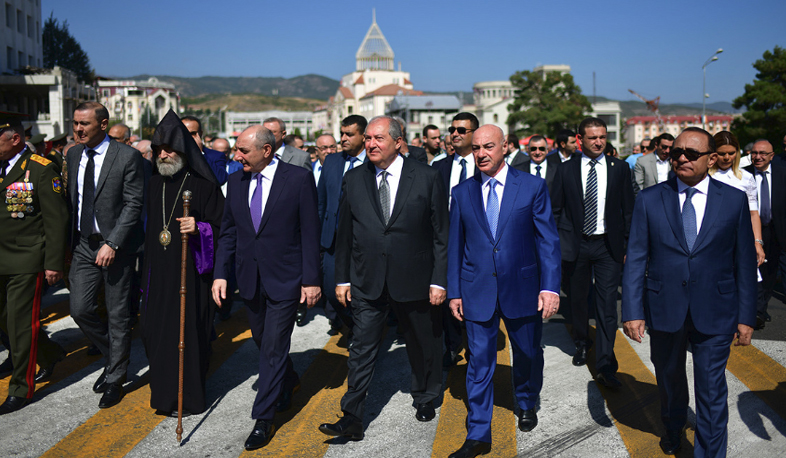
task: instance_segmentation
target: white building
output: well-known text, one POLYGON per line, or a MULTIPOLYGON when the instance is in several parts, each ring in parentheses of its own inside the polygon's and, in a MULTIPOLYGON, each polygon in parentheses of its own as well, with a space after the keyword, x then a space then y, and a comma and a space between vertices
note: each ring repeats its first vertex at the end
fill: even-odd
MULTIPOLYGON (((645 138, 654 138, 662 133, 669 133, 675 137, 687 127, 702 127, 701 114, 695 115, 683 116, 661 116, 663 123, 662 127, 655 116, 635 116, 627 119, 624 132, 625 144, 628 151, 632 151, 632 147, 639 144, 645 138)), ((713 135, 724 130, 730 130, 731 124, 734 117, 731 115, 707 115, 707 119, 706 130, 713 135)))
POLYGON ((374 116, 384 114, 386 105, 397 95, 417 95, 423 92, 414 91, 409 72, 402 72, 400 62, 398 71, 394 69, 394 53, 377 24, 374 13, 371 24, 356 54, 356 70, 343 76, 340 82, 340 86, 328 108, 327 120, 329 129, 337 139, 339 137, 341 120, 352 114, 359 114, 369 119, 374 116))
POLYGON ((592 104, 592 111, 589 116, 598 117, 605 122, 607 126, 607 141, 611 142, 616 147, 621 154, 623 152, 620 150, 622 137, 621 132, 621 115, 622 111, 618 101, 606 101, 604 102, 597 102, 592 104))
POLYGON ((393 98, 387 107, 386 114, 392 116, 398 116, 404 119, 407 123, 408 140, 421 135, 423 128, 427 125, 436 125, 442 133, 446 133, 454 115, 458 113, 461 108, 461 103, 455 95, 431 95, 409 96, 400 95, 393 98))
POLYGON ((4 18, 0 39, 5 52, 0 52, 0 73, 13 73, 14 70, 28 66, 35 67, 42 67, 43 52, 42 47, 41 0, 5 0, 3 12, 4 18))
POLYGON ((235 140, 243 130, 252 125, 261 125, 265 119, 273 117, 278 118, 284 121, 287 134, 294 134, 296 130, 300 131, 301 136, 305 139, 313 133, 312 111, 288 111, 272 110, 261 112, 225 112, 225 131, 227 135, 227 139, 235 140))
POLYGON ((150 121, 154 126, 161 120, 170 108, 179 113, 179 96, 173 84, 159 81, 154 76, 145 81, 123 80, 101 80, 97 82, 100 102, 110 111, 110 121, 117 120, 127 125, 133 132, 138 132, 141 126, 142 117, 147 115, 147 108, 154 119, 150 121))
POLYGON ((54 69, 39 69, 40 73, 23 75, 0 75, 0 110, 23 113, 29 116, 23 123, 26 128, 31 126, 33 135, 43 133, 49 138, 65 132, 70 134, 72 130, 73 114, 74 110, 79 103, 90 100, 95 100, 95 92, 93 88, 79 81, 74 73, 56 66, 54 69))

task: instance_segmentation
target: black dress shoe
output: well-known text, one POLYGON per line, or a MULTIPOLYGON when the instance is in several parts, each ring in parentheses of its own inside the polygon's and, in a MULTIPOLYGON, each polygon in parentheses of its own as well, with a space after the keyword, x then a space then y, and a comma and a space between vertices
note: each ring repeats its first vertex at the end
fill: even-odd
POLYGON ((275 427, 272 422, 264 420, 256 420, 254 428, 244 444, 245 450, 249 451, 261 448, 268 444, 275 432, 275 427))
POLYGON ((576 346, 576 351, 572 359, 572 364, 575 366, 584 366, 587 361, 587 347, 583 345, 576 346))
POLYGON ((436 414, 432 402, 425 403, 416 405, 416 414, 415 416, 417 420, 422 422, 426 422, 430 421, 434 419, 436 414))
POLYGON ((685 429, 683 428, 676 431, 667 431, 667 434, 661 438, 660 442, 660 446, 665 454, 669 455, 673 455, 677 453, 680 449, 682 440, 684 437, 684 433, 685 429))
POLYGON ((535 408, 531 408, 533 409, 524 410, 520 413, 518 425, 520 430, 524 432, 528 432, 534 429, 538 425, 538 420, 535 408))
MULTIPOLYGON (((184 418, 188 417, 192 415, 192 413, 185 409, 183 411, 182 418, 184 418)), ((168 416, 175 418, 179 417, 178 416, 178 411, 176 410, 171 411, 168 416)))
POLYGON ((296 318, 296 323, 298 327, 300 327, 305 326, 306 322, 307 314, 307 309, 303 308, 298 308, 296 318))
POLYGON ((355 441, 363 440, 364 436, 363 426, 361 421, 346 413, 337 423, 332 424, 324 423, 319 426, 319 430, 326 435, 338 437, 345 437, 355 441))
POLYGON ((106 369, 105 368, 96 381, 93 386, 93 391, 96 393, 103 393, 107 390, 108 386, 106 382, 106 369))
POLYGON ((765 328, 766 322, 765 318, 761 315, 757 315, 756 319, 756 323, 754 327, 754 330, 761 330, 765 328))
POLYGON ((299 383, 290 390, 284 389, 277 402, 276 407, 276 412, 283 412, 289 410, 291 407, 292 402, 293 394, 301 388, 299 383))
POLYGON ((467 439, 461 447, 455 452, 448 456, 451 458, 472 458, 480 455, 484 455, 489 453, 491 449, 491 445, 490 443, 467 439))
POLYGON ((3 378, 9 375, 13 372, 13 363, 11 358, 10 355, 6 359, 1 365, 0 363, 0 378, 3 378))
POLYGON ((25 398, 20 397, 8 396, 4 403, 0 405, 0 415, 7 414, 18 410, 22 408, 28 404, 29 400, 25 398))
POLYGON ((46 367, 42 367, 36 375, 34 379, 36 383, 40 383, 47 380, 52 377, 55 365, 60 362, 65 358, 66 354, 65 350, 60 346, 60 354, 51 364, 46 367))
POLYGON ((595 379, 597 383, 607 388, 612 389, 616 389, 622 386, 621 382, 617 379, 615 375, 611 373, 605 373, 601 372, 597 374, 595 379))
POLYGON ((122 384, 118 383, 110 383, 107 387, 99 402, 99 408, 103 409, 112 407, 118 404, 122 399, 124 395, 122 384))

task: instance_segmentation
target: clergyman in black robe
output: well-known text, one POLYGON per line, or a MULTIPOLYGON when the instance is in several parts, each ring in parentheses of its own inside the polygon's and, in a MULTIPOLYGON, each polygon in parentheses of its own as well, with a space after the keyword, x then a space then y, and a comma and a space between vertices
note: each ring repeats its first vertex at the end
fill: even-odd
POLYGON ((224 199, 216 179, 193 139, 177 115, 171 109, 157 127, 152 140, 155 169, 150 181, 147 196, 148 217, 145 240, 145 258, 142 280, 143 286, 140 319, 144 346, 149 362, 151 405, 159 414, 176 416, 178 408, 179 335, 182 231, 189 233, 186 274, 186 294, 183 415, 202 413, 206 408, 205 384, 210 354, 210 339, 215 309, 210 290, 212 282, 214 255, 223 211, 224 199), (183 218, 183 193, 187 190, 191 192, 190 218, 183 218))

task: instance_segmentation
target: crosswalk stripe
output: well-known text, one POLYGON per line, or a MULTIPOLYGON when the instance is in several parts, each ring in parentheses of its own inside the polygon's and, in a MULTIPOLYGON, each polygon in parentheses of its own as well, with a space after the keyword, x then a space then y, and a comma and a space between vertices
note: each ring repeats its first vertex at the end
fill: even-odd
POLYGON ((781 418, 786 419, 786 369, 753 345, 741 347, 732 346, 729 360, 727 365, 727 369, 778 414, 781 418))
POLYGON ((70 306, 68 300, 64 300, 45 308, 41 310, 40 320, 42 325, 48 325, 70 316, 70 306))
MULTIPOLYGON (((76 428, 41 457, 99 456, 106 457, 121 457, 125 455, 166 418, 155 414, 149 405, 150 397, 150 390, 147 377, 143 376, 139 381, 128 388, 128 393, 118 406, 100 410, 87 421, 76 428)), ((213 344, 213 354, 208 377, 251 336, 244 318, 246 309, 242 309, 229 320, 220 324, 216 328, 219 337, 213 344)))
MULTIPOLYGON (((492 422, 492 448, 487 457, 511 457, 517 454, 516 430, 517 425, 514 407, 510 347, 504 322, 500 321, 500 330, 498 338, 497 366, 493 377, 494 395, 494 404, 492 422)), ((466 364, 460 364, 451 369, 439 416, 436 436, 433 444, 431 457, 445 457, 459 448, 466 438, 465 420, 467 416, 466 397, 466 364)))
POLYGON ((264 457, 298 457, 311 458, 323 456, 327 452, 329 445, 328 438, 317 429, 320 423, 333 423, 337 420, 335 416, 338 411, 338 403, 348 387, 346 380, 348 370, 347 366, 348 350, 339 345, 341 334, 330 338, 328 342, 302 376, 301 389, 294 394, 292 409, 276 415, 275 422, 278 429, 270 443, 262 449, 252 452, 242 452, 241 457, 259 456, 264 457))
MULTIPOLYGON (((655 377, 641 360, 623 333, 618 330, 615 341, 614 351, 619 364, 618 377, 622 383, 622 387, 615 391, 599 387, 622 438, 632 458, 658 456, 663 454, 659 444, 660 436, 665 433, 660 418, 660 400, 655 377)), ((591 351, 588 358, 588 367, 593 376, 597 375, 594 365, 594 351, 591 351)), ((690 429, 687 433, 689 442, 693 444, 693 434, 690 429)), ((689 448, 692 455, 692 444, 689 448)), ((683 443, 683 449, 688 449, 683 443)))

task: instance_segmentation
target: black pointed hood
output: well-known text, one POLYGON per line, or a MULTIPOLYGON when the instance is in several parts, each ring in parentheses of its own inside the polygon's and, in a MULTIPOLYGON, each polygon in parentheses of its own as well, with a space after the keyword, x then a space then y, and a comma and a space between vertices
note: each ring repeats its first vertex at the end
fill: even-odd
POLYGON ((174 150, 184 155, 187 161, 187 167, 193 173, 207 180, 212 182, 218 186, 218 181, 199 148, 186 127, 176 113, 171 108, 157 126, 151 141, 153 147, 164 145, 168 145, 174 150))

